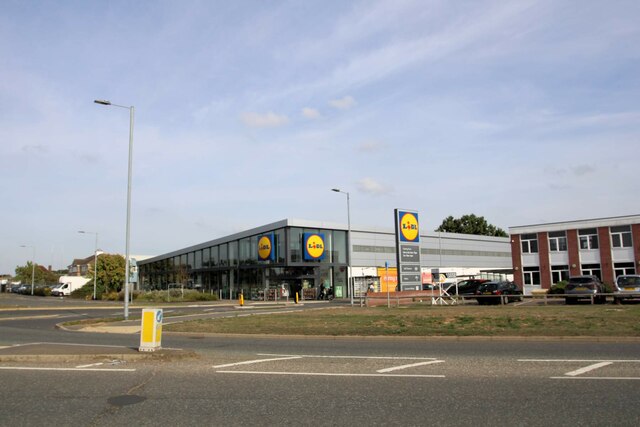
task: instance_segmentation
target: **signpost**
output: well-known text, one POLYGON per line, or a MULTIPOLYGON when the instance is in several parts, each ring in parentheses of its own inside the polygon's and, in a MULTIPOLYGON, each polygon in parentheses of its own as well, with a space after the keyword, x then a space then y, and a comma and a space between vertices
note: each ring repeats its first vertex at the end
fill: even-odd
POLYGON ((419 212, 395 209, 394 214, 396 237, 396 254, 398 269, 398 290, 402 291, 411 290, 421 290, 420 249, 419 220, 419 212))

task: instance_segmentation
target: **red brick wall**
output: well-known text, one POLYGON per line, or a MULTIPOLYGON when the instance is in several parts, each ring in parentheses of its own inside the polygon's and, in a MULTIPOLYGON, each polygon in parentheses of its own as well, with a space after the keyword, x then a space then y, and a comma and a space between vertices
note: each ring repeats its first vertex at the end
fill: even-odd
POLYGON ((551 285, 551 273, 549 251, 548 232, 541 232, 537 234, 538 240, 539 264, 540 269, 540 273, 541 287, 544 289, 549 289, 551 285))
POLYGON ((598 234, 600 258, 600 262, 603 282, 611 285, 614 281, 614 274, 612 262, 611 249, 611 243, 609 227, 598 227, 598 234))
POLYGON ((520 235, 511 235, 511 245, 512 265, 514 276, 514 281, 520 289, 523 289, 523 283, 521 254, 521 250, 520 235))
POLYGON ((634 254, 636 274, 640 274, 640 224, 632 224, 632 237, 634 248, 634 254))
POLYGON ((581 274, 581 270, 579 252, 579 246, 577 230, 573 229, 574 230, 567 230, 567 246, 569 258, 569 270, 570 276, 575 276, 581 274))

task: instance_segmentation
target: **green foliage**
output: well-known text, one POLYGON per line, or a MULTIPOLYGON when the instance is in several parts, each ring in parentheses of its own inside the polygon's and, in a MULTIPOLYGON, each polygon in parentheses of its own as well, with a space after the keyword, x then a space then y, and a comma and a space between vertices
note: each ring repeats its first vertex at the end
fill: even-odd
POLYGON ((173 289, 168 292, 159 290, 141 293, 135 298, 137 301, 160 302, 183 302, 206 301, 214 301, 218 300, 217 295, 203 292, 199 292, 195 290, 184 290, 184 296, 180 289, 173 289))
POLYGON ((124 257, 120 255, 103 254, 98 256, 97 265, 96 269, 97 273, 97 290, 98 299, 104 293, 119 292, 123 289, 125 278, 125 261, 124 257))
POLYGON ((490 224, 481 216, 479 217, 473 214, 465 215, 459 218, 453 218, 453 216, 449 216, 444 219, 442 223, 435 231, 458 233, 467 234, 492 236, 503 237, 508 237, 508 234, 503 230, 495 226, 490 224))
POLYGON ((92 280, 80 288, 75 290, 76 291, 71 292, 70 296, 71 298, 80 299, 88 299, 86 300, 92 299, 93 295, 93 280, 92 280))
POLYGON ((560 281, 550 287, 548 294, 564 294, 565 292, 565 288, 568 282, 566 281, 560 281))
POLYGON ((35 269, 31 269, 33 265, 30 261, 24 266, 17 266, 15 269, 15 276, 13 280, 25 283, 30 284, 32 279, 32 270, 33 270, 34 284, 37 285, 44 285, 58 282, 59 275, 46 269, 46 268, 35 263, 35 269))

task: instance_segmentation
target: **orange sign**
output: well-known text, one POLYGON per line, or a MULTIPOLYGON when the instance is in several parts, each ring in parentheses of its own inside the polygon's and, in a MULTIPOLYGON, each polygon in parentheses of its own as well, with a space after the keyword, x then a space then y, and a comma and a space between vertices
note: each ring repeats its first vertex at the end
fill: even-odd
POLYGON ((383 267, 377 267, 377 274, 380 278, 380 292, 387 292, 387 288, 391 292, 396 292, 398 283, 397 270, 395 267, 386 269, 383 267))

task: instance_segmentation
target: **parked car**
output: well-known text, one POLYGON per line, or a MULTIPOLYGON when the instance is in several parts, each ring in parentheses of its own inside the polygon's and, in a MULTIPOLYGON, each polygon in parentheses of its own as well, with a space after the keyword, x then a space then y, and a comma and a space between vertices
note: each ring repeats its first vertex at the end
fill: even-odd
POLYGON ((492 282, 481 283, 475 293, 479 305, 492 304, 499 304, 503 301, 507 303, 514 301, 523 301, 523 293, 514 282, 502 281, 494 281, 492 282))
POLYGON ((458 282, 457 287, 457 294, 456 291, 456 284, 453 284, 446 289, 447 293, 452 296, 459 295, 465 295, 463 296, 471 295, 475 295, 476 291, 477 291, 479 286, 490 281, 486 279, 469 279, 458 282))
POLYGON ((564 291, 566 304, 574 304, 580 299, 589 299, 593 298, 595 303, 602 304, 606 302, 606 298, 604 285, 596 275, 583 275, 570 277, 564 291))
POLYGON ((617 277, 614 286, 614 302, 619 303, 626 299, 640 298, 640 275, 622 275, 617 277))

